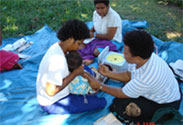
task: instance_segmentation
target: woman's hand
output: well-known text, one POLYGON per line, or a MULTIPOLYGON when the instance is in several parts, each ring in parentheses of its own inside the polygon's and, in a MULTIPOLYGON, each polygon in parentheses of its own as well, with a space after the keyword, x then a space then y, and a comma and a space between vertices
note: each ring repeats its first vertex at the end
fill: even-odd
POLYGON ((94 32, 91 32, 90 30, 90 38, 94 37, 94 32))
POLYGON ((101 84, 101 83, 88 73, 86 72, 84 72, 82 76, 87 79, 89 83, 93 90, 98 90, 100 88, 101 84))
POLYGON ((110 71, 108 67, 104 65, 100 64, 98 69, 99 73, 100 73, 105 76, 107 76, 108 75, 110 71))
POLYGON ((94 37, 94 34, 95 30, 93 26, 90 30, 90 38, 94 37))

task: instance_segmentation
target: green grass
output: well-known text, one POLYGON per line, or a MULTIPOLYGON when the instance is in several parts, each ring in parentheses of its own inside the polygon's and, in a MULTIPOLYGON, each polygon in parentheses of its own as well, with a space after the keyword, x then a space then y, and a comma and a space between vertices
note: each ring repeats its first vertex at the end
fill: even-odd
MULTIPOLYGON (((46 24, 48 24, 53 30, 57 30, 61 25, 65 21, 69 19, 74 19, 72 18, 80 19, 84 21, 91 21, 92 19, 93 10, 95 9, 92 0, 0 0, 0 18, 3 35, 3 38, 14 37, 25 35, 32 34, 46 24)), ((180 42, 183 42, 183 24, 182 26, 183 18, 183 13, 181 9, 172 6, 168 6, 161 4, 157 3, 157 0, 111 0, 111 6, 121 15, 122 19, 137 20, 144 20, 148 21, 149 25, 148 31, 155 36, 164 41, 172 40, 180 42)))

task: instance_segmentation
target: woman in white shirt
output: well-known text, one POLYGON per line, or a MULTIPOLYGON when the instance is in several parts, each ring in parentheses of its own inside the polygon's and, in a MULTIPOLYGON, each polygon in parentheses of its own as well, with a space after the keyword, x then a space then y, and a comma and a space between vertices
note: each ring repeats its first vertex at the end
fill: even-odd
POLYGON ((118 42, 116 43, 121 43, 122 41, 122 26, 121 19, 118 13, 110 7, 109 2, 109 0, 94 0, 94 2, 96 9, 93 14, 93 22, 94 24, 91 30, 90 31, 90 35, 100 39, 111 40, 118 42))
MULTIPOLYGON (((93 54, 94 56, 98 56, 105 46, 109 46, 111 52, 112 51, 118 51, 121 49, 122 45, 122 21, 118 13, 110 7, 109 2, 109 0, 94 0, 94 4, 96 8, 96 9, 93 13, 93 26, 90 30, 90 35, 91 39, 92 37, 96 38, 96 39, 91 42, 88 46, 95 45, 95 49, 92 49, 92 53, 89 54, 93 54), (117 46, 116 47, 115 49, 113 45, 117 46), (102 47, 101 45, 102 43, 102 47), (97 39, 97 42, 96 40, 97 39)), ((89 47, 86 45, 80 54, 85 56, 87 55, 82 53, 88 53, 90 52, 87 52, 89 47)), ((93 60, 89 58, 87 60, 86 58, 88 57, 84 57, 84 63, 88 65, 89 64, 93 62, 93 60)))
POLYGON ((79 45, 83 42, 83 39, 85 39, 89 37, 89 31, 85 23, 79 20, 73 19, 74 20, 69 20, 62 25, 62 26, 57 33, 57 36, 60 41, 53 44, 47 51, 43 57, 40 64, 38 72, 36 89, 37 91, 37 98, 38 102, 44 111, 49 113, 50 114, 67 114, 78 113, 95 110, 96 109, 101 109, 105 107, 106 103, 106 101, 104 97, 100 98, 96 95, 87 95, 85 96, 81 95, 71 94, 69 90, 69 86, 68 86, 70 83, 76 76, 81 75, 84 73, 83 65, 80 66, 72 72, 70 74, 68 67, 68 66, 65 55, 69 52, 75 50, 77 50, 79 45))

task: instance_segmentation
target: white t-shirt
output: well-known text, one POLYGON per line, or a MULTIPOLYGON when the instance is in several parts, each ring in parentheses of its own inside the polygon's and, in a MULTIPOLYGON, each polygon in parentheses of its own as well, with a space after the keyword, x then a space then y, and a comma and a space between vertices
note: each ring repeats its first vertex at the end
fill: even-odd
POLYGON ((153 53, 148 61, 141 67, 137 69, 133 70, 131 70, 131 79, 122 89, 122 90, 124 93, 126 95, 132 98, 137 98, 140 96, 142 96, 148 99, 158 103, 161 104, 173 102, 180 99, 181 95, 180 97, 179 86, 177 81, 175 78, 173 73, 165 61, 155 54, 153 53))
POLYGON ((44 56, 40 64, 38 72, 37 81, 37 99, 40 105, 46 106, 52 104, 58 100, 68 95, 69 94, 69 90, 68 86, 63 89, 63 90, 59 92, 55 95, 51 97, 47 95, 46 90, 45 92, 46 86, 46 82, 60 86, 62 85, 63 81, 63 80, 69 73, 67 62, 63 51, 59 45, 60 44, 56 43, 50 47, 47 52, 44 56))
POLYGON ((121 43, 122 41, 122 21, 118 13, 115 11, 110 7, 109 8, 107 15, 102 18, 101 17, 96 11, 96 9, 93 14, 93 18, 94 28, 97 33, 102 34, 106 34, 107 32, 107 28, 110 27, 117 27, 116 33, 115 34, 113 38, 113 40, 118 42, 121 43))

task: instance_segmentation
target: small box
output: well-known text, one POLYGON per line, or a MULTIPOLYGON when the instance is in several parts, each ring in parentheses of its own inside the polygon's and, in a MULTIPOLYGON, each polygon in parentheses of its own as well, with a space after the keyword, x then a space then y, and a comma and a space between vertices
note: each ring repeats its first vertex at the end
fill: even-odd
POLYGON ((117 71, 117 72, 125 70, 127 66, 125 65, 127 64, 123 54, 122 53, 112 52, 114 51, 109 51, 109 46, 106 46, 103 51, 99 54, 98 59, 98 63, 101 64, 99 63, 105 64, 111 66, 111 69, 112 67, 113 71, 117 71))

